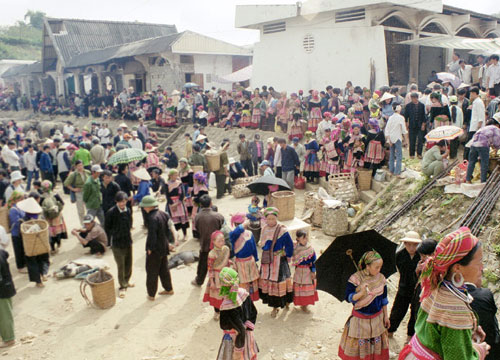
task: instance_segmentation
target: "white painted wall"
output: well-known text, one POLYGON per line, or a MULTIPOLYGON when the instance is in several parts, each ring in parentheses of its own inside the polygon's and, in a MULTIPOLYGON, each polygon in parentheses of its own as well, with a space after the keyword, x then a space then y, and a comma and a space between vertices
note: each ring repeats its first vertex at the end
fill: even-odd
POLYGON ((194 72, 197 74, 204 74, 204 89, 209 89, 214 86, 214 87, 227 90, 231 90, 232 84, 223 82, 217 82, 217 77, 221 77, 232 73, 232 56, 224 55, 194 55, 194 72), (211 78, 211 82, 207 81, 207 74, 211 74, 211 78))
POLYGON ((370 77, 370 59, 374 59, 376 71, 376 87, 387 84, 388 80, 384 30, 383 26, 371 26, 365 21, 336 24, 330 14, 321 14, 311 19, 298 18, 287 20, 287 31, 271 34, 261 35, 261 41, 254 46, 253 69, 251 87, 258 87, 264 85, 271 86, 280 91, 295 92, 302 88, 305 92, 310 89, 324 90, 327 85, 331 85, 342 88, 349 79, 356 85, 369 87, 370 77), (314 52, 307 54, 303 48, 303 39, 306 34, 310 34, 314 37, 315 45, 314 52))

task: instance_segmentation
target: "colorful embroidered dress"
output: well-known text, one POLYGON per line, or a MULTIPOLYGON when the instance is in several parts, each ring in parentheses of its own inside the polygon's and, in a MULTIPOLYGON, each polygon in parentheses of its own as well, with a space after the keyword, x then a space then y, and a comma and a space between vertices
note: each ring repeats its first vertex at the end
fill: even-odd
POLYGON ((291 265, 296 267, 293 279, 294 304, 298 306, 303 306, 312 305, 319 300, 316 288, 316 280, 313 279, 312 274, 316 272, 315 262, 316 260, 316 255, 312 246, 308 244, 304 246, 298 243, 295 246, 294 253, 292 258, 291 265))
POLYGON ((318 149, 319 151, 319 146, 316 140, 312 139, 307 143, 305 144, 306 154, 305 158, 304 171, 304 176, 307 178, 317 178, 319 175, 319 160, 317 155, 318 149))
POLYGON ((472 341, 472 335, 477 327, 477 320, 470 306, 451 292, 444 283, 422 301, 415 327, 416 332, 409 344, 400 352, 399 360, 441 359, 466 360, 483 360, 485 355, 481 353, 480 348, 476 348, 472 341))
POLYGON ((166 200, 167 198, 166 212, 168 212, 177 230, 182 229, 187 229, 189 226, 189 219, 187 210, 185 205, 183 201, 185 196, 181 180, 177 180, 175 181, 168 181, 166 185, 167 185, 166 200))
POLYGON ((321 108, 321 103, 319 99, 318 98, 317 102, 311 99, 309 102, 309 111, 308 127, 308 131, 316 132, 319 123, 322 119, 321 108))
POLYGON ((235 256, 235 265, 240 281, 240 287, 244 288, 249 293, 252 300, 255 301, 259 300, 259 271, 256 263, 259 259, 255 240, 252 232, 244 229, 243 225, 238 225, 234 230, 230 232, 229 236, 235 256))
POLYGON ((388 305, 386 281, 385 277, 381 274, 374 276, 370 276, 364 275, 362 271, 358 271, 349 278, 346 289, 346 300, 353 304, 353 309, 352 314, 347 321, 340 341, 338 356, 344 360, 389 360, 389 346, 387 330, 384 326, 384 320, 383 307, 388 305), (367 283, 368 287, 368 292, 366 296, 356 301, 352 300, 356 292, 356 288, 363 282, 367 283))
POLYGON ((259 286, 259 295, 263 302, 274 308, 283 308, 293 301, 293 283, 290 270, 288 263, 288 258, 291 258, 293 254, 293 242, 285 226, 278 224, 270 228, 267 224, 263 226, 261 234, 261 240, 264 244, 263 251, 270 250, 276 230, 277 232, 277 239, 272 250, 272 256, 269 263, 264 263, 264 259, 261 260, 261 264, 259 286))
POLYGON ((204 295, 203 302, 209 302, 210 305, 218 309, 220 308, 223 300, 223 298, 220 294, 221 285, 219 278, 220 272, 224 267, 228 266, 229 260, 230 252, 229 248, 225 245, 220 248, 215 247, 209 252, 208 257, 207 265, 208 271, 208 280, 205 293, 204 295))

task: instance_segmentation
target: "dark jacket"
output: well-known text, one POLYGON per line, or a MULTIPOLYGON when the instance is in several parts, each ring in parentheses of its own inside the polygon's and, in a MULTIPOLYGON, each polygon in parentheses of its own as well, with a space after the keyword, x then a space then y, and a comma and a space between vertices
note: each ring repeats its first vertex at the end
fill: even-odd
POLYGON ((146 241, 146 251, 150 250, 150 251, 155 253, 161 256, 165 256, 169 255, 169 242, 173 239, 173 235, 170 230, 168 223, 169 219, 169 215, 161 210, 155 209, 148 214, 148 233, 146 241))
POLYGON ((173 152, 169 155, 165 153, 164 155, 165 159, 165 163, 168 169, 176 169, 178 166, 178 159, 176 154, 174 153, 176 152, 173 152))
POLYGON ((426 122, 425 111, 425 105, 420 102, 416 104, 411 102, 406 105, 404 113, 405 120, 409 125, 409 129, 416 130, 421 129, 422 124, 426 122))
POLYGON ((485 340, 491 347, 489 354, 486 358, 487 360, 500 359, 500 334, 498 322, 496 318, 497 307, 492 292, 486 288, 477 288, 473 285, 469 283, 466 283, 467 290, 474 299, 471 305, 472 308, 479 318, 479 324, 487 335, 485 340))
POLYGON ((224 224, 224 218, 221 214, 214 211, 210 208, 202 208, 196 215, 194 221, 196 229, 198 229, 200 236, 200 242, 201 252, 209 252, 210 249, 211 235, 214 231, 221 229, 224 224))
POLYGON ((114 180, 119 186, 122 192, 123 190, 130 198, 130 196, 134 190, 133 185, 129 177, 128 177, 124 174, 118 174, 115 178, 114 180))
POLYGON ((127 206, 123 212, 116 205, 110 208, 106 213, 105 218, 105 230, 107 235, 108 241, 108 245, 118 248, 126 248, 132 245, 132 239, 130 231, 132 226, 132 216, 131 211, 127 206))
POLYGON ((103 182, 101 182, 102 205, 102 208, 104 212, 105 213, 115 205, 115 197, 117 193, 121 190, 119 185, 116 182, 112 181, 105 187, 103 182))
POLYGON ((16 292, 10 271, 9 265, 7 260, 9 256, 8 252, 4 251, 5 250, 0 249, 0 298, 10 298, 14 296, 16 292))
POLYGON ((236 162, 234 165, 235 170, 231 165, 229 168, 230 176, 232 180, 239 178, 245 177, 245 175, 243 171, 243 168, 240 162, 236 162))
POLYGON ((397 252, 395 257, 396 259, 396 265, 399 272, 400 276, 398 291, 399 294, 404 296, 411 297, 415 290, 418 280, 416 272, 416 268, 420 260, 420 256, 417 252, 412 258, 408 252, 404 247, 403 249, 397 252))
POLYGON ((287 145, 285 149, 281 149, 282 163, 282 170, 283 172, 287 172, 295 170, 297 166, 300 166, 300 162, 297 154, 294 148, 288 145, 287 145))

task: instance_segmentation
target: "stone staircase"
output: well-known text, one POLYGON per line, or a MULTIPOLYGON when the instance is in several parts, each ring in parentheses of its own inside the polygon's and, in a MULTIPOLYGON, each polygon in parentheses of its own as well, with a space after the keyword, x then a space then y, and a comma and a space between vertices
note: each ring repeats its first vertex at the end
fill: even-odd
POLYGON ((157 134, 159 147, 160 147, 162 151, 166 145, 167 140, 178 130, 179 130, 179 126, 175 127, 163 127, 157 126, 154 120, 151 121, 146 121, 145 124, 150 132, 153 132, 157 134))

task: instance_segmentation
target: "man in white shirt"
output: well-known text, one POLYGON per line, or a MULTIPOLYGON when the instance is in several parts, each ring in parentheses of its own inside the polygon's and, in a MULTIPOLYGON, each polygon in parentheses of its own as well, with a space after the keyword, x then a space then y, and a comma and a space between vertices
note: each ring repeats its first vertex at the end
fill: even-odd
POLYGON ((496 96, 500 96, 500 64, 498 64, 499 59, 499 55, 494 54, 490 58, 491 65, 488 68, 487 74, 488 80, 488 87, 490 91, 490 95, 496 96))
POLYGON ((468 84, 472 84, 472 66, 470 65, 466 65, 466 64, 464 60, 460 60, 459 63, 460 68, 459 68, 458 72, 458 76, 463 83, 468 84))
POLYGON ((273 161, 275 176, 281 178, 282 172, 282 163, 281 148, 278 144, 278 138, 274 137, 273 141, 275 148, 274 158, 273 161))
POLYGON ((39 173, 38 168, 36 163, 36 159, 37 153, 34 149, 33 145, 29 144, 31 145, 28 145, 28 150, 24 155, 24 162, 26 166, 27 170, 27 183, 26 190, 30 192, 32 179, 38 180, 39 178, 39 173))
POLYGON ((401 173, 402 155, 402 146, 406 147, 408 143, 408 131, 407 131, 404 117, 400 114, 402 109, 401 105, 393 104, 394 114, 390 116, 384 130, 386 141, 390 146, 389 172, 399 177, 401 173))
POLYGON ((452 58, 452 62, 451 62, 447 65, 448 71, 449 72, 455 74, 453 75, 458 75, 458 72, 460 68, 459 62, 460 60, 460 55, 455 53, 453 53, 452 58))
POLYGON ((141 150, 143 149, 141 140, 138 137, 137 131, 132 131, 132 139, 131 139, 128 141, 132 148, 140 149, 141 150))
POLYGON ((326 113, 325 112, 324 117, 320 123, 319 122, 318 127, 316 133, 316 138, 320 141, 322 140, 325 135, 326 130, 328 129, 332 130, 334 126, 331 122, 331 115, 330 113, 326 113))
POLYGON ((63 128, 63 134, 66 134, 70 136, 70 137, 73 136, 74 132, 74 127, 71 122, 72 121, 67 121, 63 128))
MULTIPOLYGON (((471 116, 470 123, 467 136, 467 142, 469 142, 477 131, 485 126, 485 106, 479 95, 480 90, 476 87, 470 88, 470 99, 471 105, 469 105, 468 109, 471 110, 471 116)), ((467 160, 468 158, 470 148, 465 146, 464 155, 464 160, 467 160)))
POLYGON ((17 154, 14 149, 15 149, 16 145, 14 141, 9 140, 7 144, 7 145, 2 148, 2 157, 4 162, 7 163, 8 167, 11 172, 13 171, 20 170, 20 167, 19 158, 17 154))

